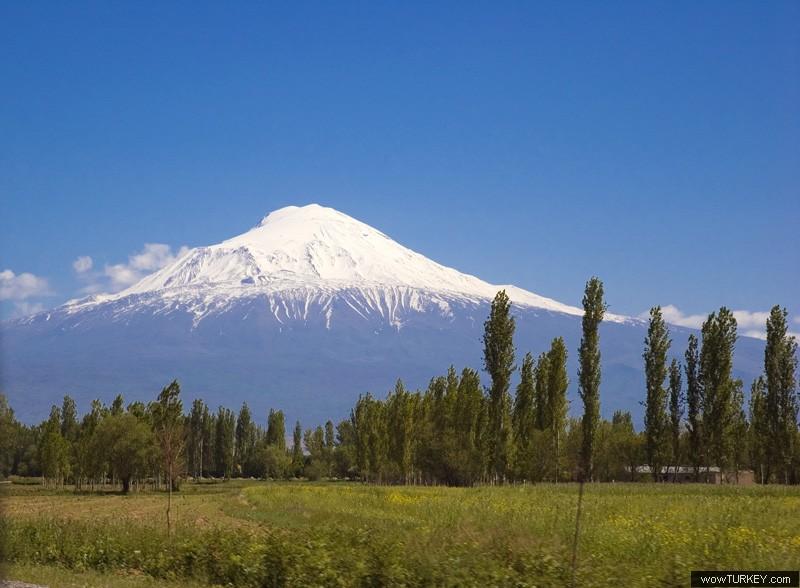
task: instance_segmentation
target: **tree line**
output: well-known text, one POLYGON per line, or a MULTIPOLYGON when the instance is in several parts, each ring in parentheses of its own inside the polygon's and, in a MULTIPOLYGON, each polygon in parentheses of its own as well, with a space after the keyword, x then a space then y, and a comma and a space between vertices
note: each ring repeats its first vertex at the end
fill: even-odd
POLYGON ((786 310, 774 306, 767 321, 764 373, 751 384, 749 407, 745 411, 742 381, 733 377, 733 356, 737 335, 734 314, 724 307, 708 316, 698 336, 689 335, 683 362, 668 359, 672 341, 659 306, 651 310, 643 356, 645 370, 644 431, 636 432, 630 412, 616 411, 610 421, 600 417, 601 358, 599 328, 606 311, 602 282, 594 277, 586 283, 577 379, 583 411, 581 418, 569 418, 567 348, 560 336, 536 356, 527 351, 517 367, 514 342, 515 324, 508 295, 502 290, 493 300, 483 334, 483 368, 489 377, 489 386, 482 386, 479 371, 468 367, 432 378, 425 390, 408 390, 400 379, 384 400, 369 394, 360 396, 346 419, 304 430, 296 421, 289 446, 283 411, 271 409, 261 425, 244 402, 237 414, 222 405, 216 411, 197 398, 185 413, 176 380, 163 389, 155 401, 126 403, 120 394, 108 407, 96 399, 80 419, 73 399, 67 395, 43 423, 29 427, 17 421, 4 396, 0 395, 0 475, 41 476, 48 485, 74 484, 77 490, 113 485, 125 492, 147 487, 177 490, 181 479, 250 477, 259 478, 357 479, 374 483, 472 485, 482 483, 635 480, 639 465, 647 464, 655 480, 669 480, 677 465, 690 465, 697 479, 712 465, 730 473, 752 468, 759 482, 800 482, 800 438, 796 381, 798 344, 788 332, 786 310), (516 371, 519 377, 512 397, 511 382, 516 371))

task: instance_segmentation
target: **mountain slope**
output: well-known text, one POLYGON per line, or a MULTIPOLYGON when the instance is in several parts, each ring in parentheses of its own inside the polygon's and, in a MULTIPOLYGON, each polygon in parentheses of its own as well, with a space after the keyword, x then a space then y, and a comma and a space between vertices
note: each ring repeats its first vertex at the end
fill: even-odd
MULTIPOLYGON (((289 417, 311 422, 344 417, 358 394, 368 391, 381 395, 401 376, 411 387, 424 386, 429 378, 444 372, 449 365, 480 367, 482 327, 492 298, 503 287, 509 294, 518 323, 516 342, 519 353, 543 351, 554 336, 564 336, 573 357, 579 341, 582 310, 512 286, 493 285, 439 264, 400 245, 382 233, 333 209, 313 205, 283 208, 268 215, 253 230, 218 244, 194 249, 121 293, 86 298, 3 326, 2 384, 23 417, 41 418, 64 393, 72 393, 83 405, 95 396, 107 400, 122 391, 128 400, 152 398, 161 386, 176 376, 182 381, 189 397, 201 396, 211 404, 237 405, 245 400, 260 414, 272 406, 286 409, 289 417)), ((637 409, 642 387, 641 354, 644 326, 640 320, 611 315, 603 325, 604 409, 637 409)), ((760 343, 744 342, 736 368, 755 374, 760 343)), ((674 329, 676 341, 685 340, 686 332, 674 329)), ((572 380, 577 366, 569 364, 572 380)))

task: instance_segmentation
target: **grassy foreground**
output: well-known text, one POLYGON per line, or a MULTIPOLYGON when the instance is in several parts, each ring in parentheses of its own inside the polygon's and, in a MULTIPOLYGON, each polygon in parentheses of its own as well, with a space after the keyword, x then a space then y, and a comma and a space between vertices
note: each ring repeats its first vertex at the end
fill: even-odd
MULTIPOLYGON (((173 538, 166 535, 164 514, 166 495, 150 493, 127 496, 47 491, 37 487, 7 486, 2 489, 4 557, 17 579, 31 581, 63 572, 64 582, 49 580, 50 586, 149 586, 153 578, 173 586, 567 586, 578 487, 571 484, 472 488, 377 487, 338 483, 275 483, 257 482, 186 486, 177 496, 178 526, 173 538)), ((691 569, 800 569, 800 487, 718 487, 699 485, 602 484, 586 487, 576 583, 580 586, 686 586, 691 569)))

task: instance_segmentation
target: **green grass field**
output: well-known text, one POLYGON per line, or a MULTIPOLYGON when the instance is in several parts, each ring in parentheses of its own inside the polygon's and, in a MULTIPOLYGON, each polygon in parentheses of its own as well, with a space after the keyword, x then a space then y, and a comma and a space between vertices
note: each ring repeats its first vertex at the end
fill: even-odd
MULTIPOLYGON (((175 499, 178 521, 174 536, 168 537, 165 526, 166 494, 78 494, 50 491, 32 485, 2 487, 5 558, 17 580, 49 582, 51 586, 482 586, 568 586, 578 487, 574 484, 469 488, 382 487, 340 483, 300 483, 232 482, 208 485, 186 484, 175 499)), ((691 569, 800 569, 800 487, 731 487, 698 485, 594 484, 586 486, 576 582, 578 586, 686 586, 691 569)))

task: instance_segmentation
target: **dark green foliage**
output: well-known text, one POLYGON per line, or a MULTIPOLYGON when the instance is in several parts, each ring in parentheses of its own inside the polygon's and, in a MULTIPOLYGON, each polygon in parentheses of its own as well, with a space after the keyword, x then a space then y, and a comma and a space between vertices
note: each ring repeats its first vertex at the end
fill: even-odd
POLYGON ((217 475, 224 477, 229 478, 233 475, 234 468, 235 438, 235 418, 232 411, 224 407, 220 406, 217 413, 214 439, 215 443, 215 463, 217 475))
POLYGON ((607 309, 603 297, 603 283, 596 276, 587 282, 583 299, 582 335, 579 351, 579 393, 584 405, 582 424, 581 458, 579 465, 579 478, 593 480, 594 441, 600 416, 600 405, 599 392, 601 377, 599 335, 599 326, 607 309))
POLYGON ((302 446, 302 428, 298 419, 295 425, 293 433, 292 458, 292 466, 295 476, 298 477, 302 475, 304 463, 304 458, 302 446))
POLYGON ((257 438, 257 434, 256 427, 252 419, 250 411, 246 403, 244 403, 241 408, 237 418, 235 433, 236 443, 235 451, 238 470, 242 475, 250 477, 253 473, 253 470, 257 467, 255 463, 255 454, 257 438))
POLYGON ((104 455, 111 472, 116 479, 120 480, 123 492, 127 493, 130 489, 132 479, 143 477, 147 474, 156 458, 158 450, 155 437, 151 427, 130 413, 109 415, 100 422, 94 434, 91 450, 97 455, 104 455))
POLYGON ((197 478, 201 478, 206 470, 205 466, 206 458, 203 453, 211 453, 211 449, 209 441, 210 417, 207 405, 200 398, 193 401, 191 412, 189 416, 189 430, 187 444, 188 456, 191 475, 197 478))
POLYGON ((647 459, 655 482, 660 479, 662 467, 667 464, 669 455, 669 434, 667 411, 667 393, 663 386, 667 375, 667 355, 671 342, 668 329, 664 321, 660 307, 655 307, 650 310, 650 318, 643 356, 645 364, 646 388, 645 416, 644 417, 647 459))
POLYGON ((787 310, 776 306, 771 309, 766 326, 767 340, 765 348, 766 416, 770 440, 766 447, 766 470, 765 477, 768 482, 773 474, 780 481, 789 483, 792 466, 792 460, 796 453, 798 402, 796 390, 797 350, 797 341, 787 333, 787 310))
POLYGON ((267 423, 266 440, 267 444, 277 447, 282 450, 286 450, 286 438, 285 419, 282 411, 270 409, 267 423))
POLYGON ((115 398, 110 408, 110 413, 112 416, 121 415, 124 411, 124 399, 122 395, 118 394, 115 398))
POLYGON ((689 462, 693 466, 695 474, 695 481, 699 480, 699 472, 705 457, 704 436, 702 428, 703 404, 703 398, 699 372, 699 350, 697 337, 693 334, 689 336, 687 350, 685 354, 686 395, 688 443, 688 454, 689 462))
POLYGON ((550 479, 557 482, 561 478, 562 443, 565 433, 568 406, 567 395, 567 390, 569 382, 567 374, 567 351, 563 338, 559 337, 552 341, 550 349, 547 354, 546 369, 546 391, 544 395, 546 410, 546 426, 544 439, 549 440, 550 450, 545 453, 546 459, 545 475, 550 479))
POLYGON ((515 470, 518 478, 530 480, 535 479, 535 459, 533 442, 535 437, 536 423, 534 361, 531 354, 527 353, 524 357, 520 371, 520 381, 516 391, 512 416, 513 438, 516 448, 515 455, 517 463, 515 470))
POLYGON ((66 395, 63 400, 61 412, 61 434, 68 442, 74 442, 78 434, 77 410, 75 402, 70 396, 66 395))
POLYGON ((771 442, 770 435, 770 424, 767 417, 766 392, 766 383, 762 375, 752 382, 749 407, 750 419, 749 441, 750 447, 751 466, 761 483, 766 483, 768 470, 767 465, 768 447, 771 442))
POLYGON ((672 460, 673 465, 677 466, 681 465, 682 456, 680 446, 680 437, 685 401, 682 390, 682 381, 680 365, 676 359, 673 359, 670 365, 669 372, 669 405, 672 460))
POLYGON ((737 324, 732 312, 723 306, 718 313, 711 313, 702 328, 702 347, 700 353, 700 380, 703 391, 703 422, 704 442, 709 460, 726 471, 731 463, 732 440, 734 415, 732 410, 734 389, 735 384, 732 378, 733 354, 737 336, 736 332, 737 324))
POLYGON ((512 373, 514 369, 514 350, 513 337, 515 329, 515 320, 510 314, 510 300, 504 291, 499 291, 492 302, 489 319, 484 323, 484 368, 492 379, 489 391, 487 444, 490 472, 494 481, 502 481, 506 479, 511 453, 511 421, 509 388, 512 373))

